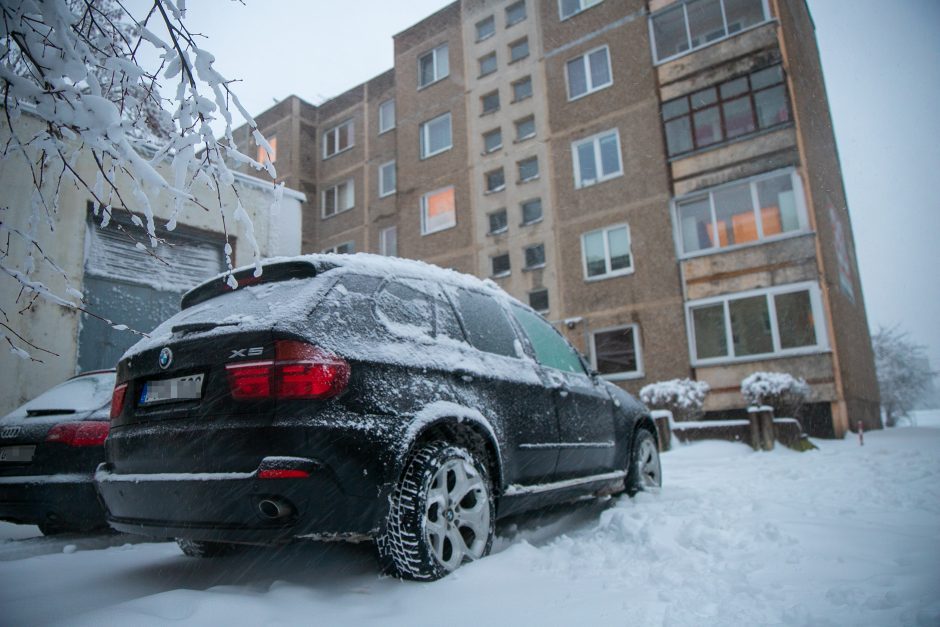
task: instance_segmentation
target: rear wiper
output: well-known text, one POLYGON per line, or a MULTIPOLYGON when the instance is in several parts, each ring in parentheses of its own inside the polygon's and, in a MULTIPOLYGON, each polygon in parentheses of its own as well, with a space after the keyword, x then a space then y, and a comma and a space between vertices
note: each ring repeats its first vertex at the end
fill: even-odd
POLYGON ((26 413, 28 417, 46 416, 51 415, 72 414, 76 413, 76 409, 28 409, 26 413))
POLYGON ((221 323, 213 322, 200 322, 196 323, 187 323, 173 326, 171 330, 174 333, 188 333, 206 331, 219 327, 228 326, 237 326, 238 322, 225 322, 221 323))

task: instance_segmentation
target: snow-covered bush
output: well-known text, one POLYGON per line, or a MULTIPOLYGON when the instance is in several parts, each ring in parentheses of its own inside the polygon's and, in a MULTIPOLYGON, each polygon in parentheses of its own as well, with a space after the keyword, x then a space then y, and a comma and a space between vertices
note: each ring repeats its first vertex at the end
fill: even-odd
POLYGON ((701 417, 703 413, 702 409, 705 398, 711 387, 703 381, 694 381, 686 378, 658 382, 644 386, 640 392, 640 398, 642 402, 652 409, 665 409, 671 411, 676 421, 683 421, 696 420, 701 417))
POLYGON ((796 417, 800 409, 810 394, 810 388, 802 378, 796 378, 787 373, 769 372, 755 372, 743 380, 741 384, 741 392, 748 404, 752 406, 759 406, 766 405, 772 407, 776 416, 796 417))

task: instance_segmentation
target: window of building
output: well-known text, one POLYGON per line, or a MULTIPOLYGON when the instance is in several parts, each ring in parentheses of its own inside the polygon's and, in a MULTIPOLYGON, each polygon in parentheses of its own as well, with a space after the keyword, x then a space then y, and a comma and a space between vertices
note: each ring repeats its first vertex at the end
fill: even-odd
POLYGON ((641 377, 643 373, 639 337, 639 326, 634 324, 622 327, 598 331, 593 333, 591 337, 592 353, 592 367, 607 379, 618 380, 641 377))
POLYGON ((478 60, 479 66, 479 76, 481 77, 493 73, 497 70, 497 61, 496 52, 491 53, 486 55, 478 60))
POLYGON ((525 265, 523 269, 537 269, 545 266, 545 253, 544 244, 537 244, 524 248, 525 265))
POLYGON ((741 136, 758 130, 771 128, 789 122, 791 118, 782 69, 780 64, 746 75, 664 103, 662 111, 667 139, 667 149, 670 156, 676 156, 741 136))
POLYGON ((516 62, 529 56, 529 44, 527 38, 523 38, 514 42, 509 45, 510 57, 510 63, 516 62))
POLYGON ((539 166, 537 157, 534 156, 517 162, 518 175, 520 183, 530 181, 539 178, 539 166))
POLYGON ((421 199, 421 233, 425 235, 451 228, 456 226, 455 190, 452 185, 423 195, 421 199))
POLYGON ((384 197, 393 194, 396 190, 396 161, 393 160, 379 166, 379 196, 384 197))
POLYGON ((576 188, 585 187, 623 175, 620 149, 619 132, 614 129, 572 143, 575 184, 576 188))
POLYGON ((355 245, 353 241, 349 241, 337 245, 332 247, 327 248, 322 251, 323 253, 346 254, 353 254, 355 245))
POLYGON ((499 95, 498 90, 495 90, 486 94, 481 97, 481 103, 482 115, 488 114, 497 111, 500 107, 499 95))
POLYGON ((262 145, 257 145, 257 161, 262 164, 268 161, 272 163, 276 163, 277 141, 277 137, 273 134, 270 138, 266 138, 270 149, 268 149, 262 145))
POLYGON ((491 275, 497 278, 507 276, 511 273, 510 260, 509 253, 505 253, 491 257, 491 275))
POLYGON ((661 62, 731 36, 743 30, 768 20, 764 0, 693 0, 686 2, 680 2, 650 17, 654 56, 657 63, 661 62))
POLYGON ((508 27, 525 20, 527 16, 525 2, 521 0, 506 7, 506 26, 508 27))
POLYGON ((574 100, 612 85, 612 75, 610 66, 609 49, 606 45, 570 60, 566 64, 566 77, 569 100, 574 100))
POLYGON ((540 313, 545 313, 549 311, 549 298, 548 289, 544 288, 535 290, 528 293, 528 301, 531 308, 540 313))
POLYGON ((322 216, 326 218, 354 207, 354 180, 351 178, 341 183, 330 186, 322 190, 321 195, 321 200, 322 216))
POLYGON ((496 169, 489 171, 484 174, 485 184, 485 189, 486 193, 491 193, 501 191, 505 188, 505 177, 503 168, 501 167, 496 169))
POLYGON ((527 76, 512 83, 513 102, 518 102, 532 96, 532 83, 531 76, 527 76))
POLYGON ((618 225, 582 234, 582 257, 585 279, 591 279, 608 278, 628 274, 633 272, 630 231, 628 225, 618 225))
POLYGON ((516 141, 518 142, 535 136, 536 132, 534 116, 528 116, 515 122, 516 134, 516 141))
POLYGON ((535 198, 521 203, 522 221, 523 226, 536 223, 542 220, 543 215, 542 202, 540 198, 535 198))
POLYGON ((476 23, 476 41, 482 41, 489 38, 495 34, 495 21, 494 16, 491 15, 476 23))
POLYGON ((782 286, 687 303, 690 338, 693 354, 693 365, 817 351, 827 348, 824 330, 819 324, 822 317, 819 289, 815 283, 782 286))
POLYGON ((798 176, 795 171, 789 170, 730 184, 676 201, 677 225, 683 254, 696 253, 764 240, 784 234, 802 231, 807 228, 806 212, 798 176))
POLYGON ((488 214, 489 230, 489 234, 498 234, 506 232, 508 228, 507 210, 503 208, 488 214))
POLYGON ((395 100, 387 100, 379 105, 379 132, 380 134, 388 131, 394 129, 396 125, 395 112, 395 100))
POLYGON ((397 227, 391 226, 380 231, 379 236, 379 251, 381 255, 390 256, 397 256, 397 227))
POLYGON ((446 43, 423 55, 418 59, 419 71, 419 88, 424 87, 444 78, 449 75, 449 68, 448 45, 446 43))
POLYGON ((490 153, 502 148, 501 128, 497 128, 483 134, 484 153, 490 153))
POLYGON ((326 131, 323 138, 323 158, 325 159, 351 148, 354 140, 353 135, 354 125, 352 120, 348 120, 326 131))
POLYGON ((425 159, 450 149, 452 145, 451 115, 449 112, 421 124, 420 129, 420 148, 421 158, 425 159))
MULTIPOLYGON (((535 354, 536 359, 540 365, 571 373, 584 375, 585 371, 579 356, 573 349, 551 325, 542 318, 514 303, 510 309, 524 331, 535 354)), ((531 304, 534 292, 530 293, 530 306, 538 311, 547 311, 547 290, 545 290, 545 309, 540 309, 531 304)))
POLYGON ((564 20, 600 3, 603 0, 559 0, 559 14, 560 20, 564 20))

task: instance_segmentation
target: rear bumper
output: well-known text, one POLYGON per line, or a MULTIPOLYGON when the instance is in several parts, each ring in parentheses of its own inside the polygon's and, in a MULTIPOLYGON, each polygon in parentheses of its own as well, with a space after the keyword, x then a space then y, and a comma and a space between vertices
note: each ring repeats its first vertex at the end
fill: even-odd
POLYGON ((106 506, 108 524, 120 531, 162 538, 180 537, 194 540, 269 544, 309 535, 372 535, 387 513, 387 498, 377 486, 374 497, 362 497, 345 493, 330 471, 318 465, 308 477, 261 479, 257 471, 249 473, 118 474, 107 463, 98 468, 95 478, 98 490, 106 506), (266 501, 283 505, 288 513, 276 518, 264 515, 261 504, 266 501))
POLYGON ((54 474, 55 475, 10 476, 0 477, 0 520, 23 524, 37 524, 44 523, 86 529, 105 526, 105 512, 98 499, 93 476, 89 474, 54 474))

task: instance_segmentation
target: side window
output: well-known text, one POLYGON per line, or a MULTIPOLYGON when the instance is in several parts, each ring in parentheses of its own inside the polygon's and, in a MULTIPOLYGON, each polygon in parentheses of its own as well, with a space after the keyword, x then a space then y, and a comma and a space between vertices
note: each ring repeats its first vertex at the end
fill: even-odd
POLYGON ((574 350, 555 329, 538 315, 513 304, 512 311, 514 316, 527 335, 535 352, 536 358, 541 365, 572 373, 585 374, 581 360, 574 350))
POLYGON ((435 299, 437 327, 436 332, 437 337, 446 337, 461 342, 465 342, 464 336, 452 306, 441 296, 435 299))
POLYGON ((428 296, 419 290, 395 281, 387 281, 375 297, 376 311, 376 316, 379 322, 395 335, 408 337, 423 336, 431 338, 434 313, 428 296))
POLYGON ((377 340, 378 336, 372 308, 372 295, 381 283, 381 279, 369 276, 353 274, 345 274, 338 279, 325 297, 321 299, 310 315, 310 325, 312 329, 335 338, 359 338, 377 340))
POLYGON ((480 350, 509 357, 517 357, 515 347, 516 337, 508 319, 502 308, 494 298, 483 294, 462 289, 457 289, 457 303, 462 317, 468 340, 474 347, 480 350))

